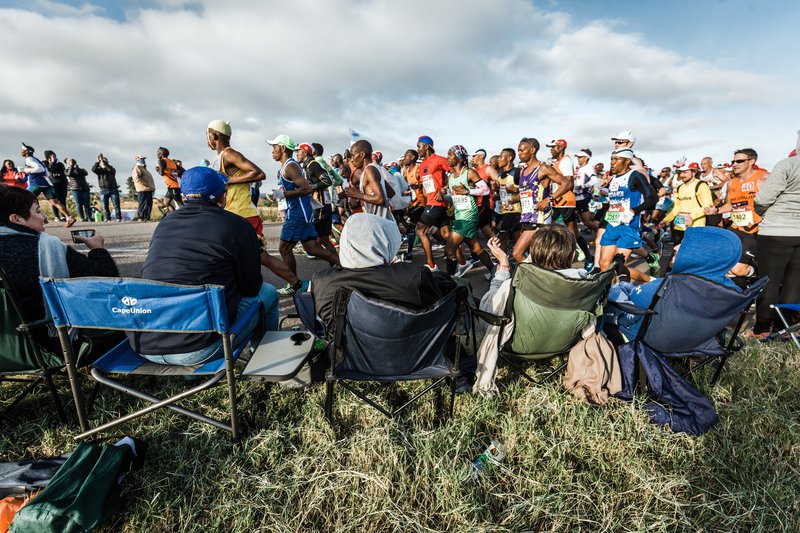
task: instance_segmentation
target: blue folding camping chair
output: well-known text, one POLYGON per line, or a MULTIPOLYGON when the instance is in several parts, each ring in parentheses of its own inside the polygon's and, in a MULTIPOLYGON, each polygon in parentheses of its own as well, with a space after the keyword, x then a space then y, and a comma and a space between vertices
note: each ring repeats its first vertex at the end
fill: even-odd
POLYGON ((230 432, 234 443, 240 438, 234 363, 248 345, 249 338, 236 340, 243 329, 255 315, 262 312, 262 304, 255 303, 239 316, 233 326, 228 323, 224 287, 216 285, 190 286, 127 278, 76 278, 72 279, 41 279, 40 283, 63 349, 73 395, 82 432, 74 437, 79 440, 165 407, 183 415, 230 432), (135 353, 127 339, 120 343, 92 364, 91 377, 100 383, 150 403, 145 407, 93 428, 89 427, 70 337, 74 328, 104 329, 184 334, 216 332, 222 337, 224 357, 194 366, 165 365, 153 363, 135 353), (107 374, 129 374, 159 376, 188 376, 206 378, 198 385, 166 398, 160 398, 135 389, 110 378, 107 374), (174 404, 209 388, 219 382, 226 377, 230 404, 230 419, 223 422, 174 404))
POLYGON ((778 315, 784 326, 782 329, 774 333, 761 342, 769 342, 779 340, 788 335, 799 349, 800 347, 800 340, 796 332, 800 329, 800 321, 792 325, 787 320, 785 313, 788 312, 800 313, 800 304, 774 304, 769 307, 774 310, 778 315))

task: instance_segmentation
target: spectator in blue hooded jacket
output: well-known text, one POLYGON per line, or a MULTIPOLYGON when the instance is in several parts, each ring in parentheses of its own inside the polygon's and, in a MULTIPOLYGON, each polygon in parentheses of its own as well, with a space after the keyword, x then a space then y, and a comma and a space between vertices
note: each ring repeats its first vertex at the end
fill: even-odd
MULTIPOLYGON (((740 292, 740 288, 726 275, 738 261, 741 254, 741 242, 737 236, 726 230, 716 227, 692 227, 687 229, 683 242, 675 253, 672 273, 692 274, 715 282, 740 292)), ((644 284, 635 286, 628 282, 620 282, 612 287, 609 296, 610 301, 629 302, 639 307, 648 308, 662 281, 662 278, 655 278, 644 284)), ((616 314, 619 331, 632 341, 636 336, 644 316, 620 312, 616 314)))

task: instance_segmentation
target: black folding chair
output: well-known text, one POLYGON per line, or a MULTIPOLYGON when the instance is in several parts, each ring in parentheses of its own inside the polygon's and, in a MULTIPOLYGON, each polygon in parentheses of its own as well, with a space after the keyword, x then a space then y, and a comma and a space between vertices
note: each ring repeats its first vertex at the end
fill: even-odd
POLYGON ((0 315, 2 321, 0 325, 0 382, 12 382, 25 384, 23 390, 18 393, 10 404, 0 412, 0 416, 10 421, 15 421, 11 414, 20 402, 37 388, 43 385, 47 387, 59 418, 63 422, 67 421, 61 400, 52 378, 55 373, 64 368, 64 362, 59 356, 44 348, 35 340, 34 331, 45 332, 48 325, 52 327, 52 320, 45 319, 34 321, 27 320, 15 296, 4 271, 0 267, 0 315))
POLYGON ((329 349, 330 367, 326 373, 327 388, 326 392, 325 413, 329 422, 333 424, 334 386, 338 383, 362 400, 388 417, 393 418, 425 394, 450 378, 449 414, 452 418, 461 353, 461 346, 467 332, 467 291, 462 287, 458 287, 426 310, 414 311, 385 302, 368 298, 356 290, 338 289, 334 301, 334 317, 335 329, 329 349), (381 405, 356 388, 351 382, 389 382, 434 379, 434 381, 400 407, 392 408, 381 405), (446 356, 446 346, 455 338, 454 358, 451 362, 446 356))

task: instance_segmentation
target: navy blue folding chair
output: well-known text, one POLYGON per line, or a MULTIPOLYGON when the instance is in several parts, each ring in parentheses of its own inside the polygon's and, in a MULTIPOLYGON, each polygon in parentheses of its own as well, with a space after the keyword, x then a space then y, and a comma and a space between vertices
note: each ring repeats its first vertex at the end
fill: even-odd
POLYGON ((334 385, 338 383, 362 400, 388 417, 394 417, 422 396, 450 377, 450 390, 449 415, 453 414, 456 380, 460 374, 459 368, 462 343, 467 333, 468 310, 467 305, 467 291, 460 286, 425 310, 414 311, 382 301, 368 298, 356 290, 338 289, 334 301, 334 318, 335 328, 329 348, 330 367, 326 374, 327 384, 325 410, 328 421, 333 423, 334 385), (393 409, 382 406, 355 387, 349 382, 393 382, 411 380, 434 380, 429 385, 401 406, 393 409), (445 348, 454 336, 455 340, 454 358, 449 361, 445 348))
POLYGON ((42 279, 40 283, 63 349, 71 386, 82 432, 75 439, 82 439, 161 408, 169 408, 177 413, 231 432, 232 440, 237 441, 240 435, 238 416, 234 363, 247 346, 249 338, 235 340, 254 316, 262 312, 262 304, 255 303, 239 316, 233 326, 228 323, 224 287, 215 285, 190 286, 127 278, 76 278, 72 279, 42 279), (92 364, 91 377, 98 382, 142 400, 149 401, 150 405, 90 429, 80 389, 80 377, 77 371, 70 336, 72 328, 103 329, 184 334, 216 332, 222 337, 223 358, 192 366, 166 365, 153 363, 135 353, 127 338, 92 364), (191 376, 205 379, 198 385, 166 398, 160 398, 135 389, 110 378, 107 374, 130 374, 160 376, 191 376), (223 422, 174 404, 209 388, 219 382, 226 377, 230 404, 230 419, 223 422))
POLYGON ((799 349, 800 347, 800 340, 796 332, 800 329, 800 321, 794 324, 790 324, 786 315, 790 313, 800 313, 800 304, 774 304, 769 307, 774 310, 779 317, 784 327, 780 330, 774 333, 761 342, 769 342, 779 340, 788 335, 799 349))
POLYGON ((690 274, 669 274, 662 281, 647 310, 630 305, 621 306, 628 312, 645 315, 633 345, 643 343, 656 353, 668 359, 685 358, 694 358, 683 375, 687 375, 712 362, 719 362, 711 383, 716 383, 728 358, 745 346, 739 334, 749 308, 766 286, 767 277, 757 280, 741 292, 704 278, 690 274), (732 331, 727 327, 739 317, 732 331))

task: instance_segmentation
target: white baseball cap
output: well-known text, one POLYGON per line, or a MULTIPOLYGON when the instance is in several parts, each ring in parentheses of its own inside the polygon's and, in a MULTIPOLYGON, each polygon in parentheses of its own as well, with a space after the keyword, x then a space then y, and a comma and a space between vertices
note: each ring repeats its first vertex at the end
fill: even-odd
POLYGON ((629 148, 622 148, 612 152, 611 157, 617 157, 622 158, 631 159, 635 157, 634 152, 629 148))
POLYGON ((622 131, 616 136, 611 138, 612 141, 618 141, 616 140, 627 141, 635 144, 636 138, 631 131, 622 131))

